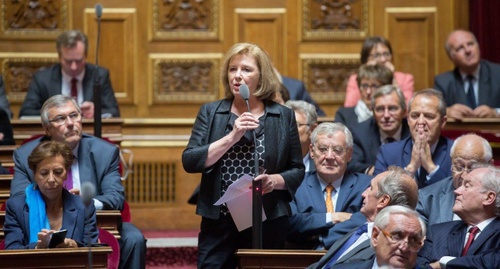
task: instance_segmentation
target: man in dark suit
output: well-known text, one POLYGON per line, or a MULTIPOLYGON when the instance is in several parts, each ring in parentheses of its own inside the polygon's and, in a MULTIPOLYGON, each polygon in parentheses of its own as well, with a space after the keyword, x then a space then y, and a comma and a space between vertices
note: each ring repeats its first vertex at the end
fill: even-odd
POLYGON ((460 268, 500 268, 500 260, 489 255, 498 255, 500 248, 500 182, 500 170, 496 167, 483 164, 481 168, 476 168, 465 176, 461 186, 455 190, 456 198, 453 210, 462 220, 436 224, 430 227, 428 236, 425 241, 424 247, 420 250, 418 262, 421 266, 431 266, 435 268, 443 267, 448 268, 447 263, 456 258, 461 260, 453 262, 460 268))
POLYGON ((451 159, 449 153, 453 142, 447 138, 440 136, 442 130, 446 123, 446 106, 441 93, 433 89, 424 89, 426 90, 417 91, 409 102, 408 123, 412 136, 398 142, 382 145, 377 155, 374 176, 386 170, 389 165, 396 165, 404 168, 408 171, 415 174, 418 181, 419 188, 423 188, 447 177, 451 176, 451 159))
POLYGON ((467 117, 498 117, 500 113, 500 72, 500 65, 483 60, 481 60, 480 47, 474 34, 468 31, 460 30, 455 30, 448 37, 445 46, 447 54, 456 67, 453 70, 437 75, 434 81, 434 88, 442 92, 448 106, 447 113, 448 117, 460 120, 467 117))
POLYGON ((322 249, 333 244, 329 235, 330 228, 340 222, 349 219, 352 213, 359 211, 362 204, 362 192, 369 186, 371 177, 361 174, 353 174, 345 173, 347 164, 352 155, 352 137, 350 131, 341 123, 322 123, 316 127, 311 136, 310 156, 316 166, 316 171, 307 173, 290 204, 292 211, 288 236, 288 241, 293 244, 293 248, 308 249, 322 249))
POLYGON ((321 109, 319 105, 314 101, 306 89, 306 88, 303 82, 299 80, 284 76, 278 75, 281 77, 281 81, 282 83, 288 91, 290 99, 291 100, 302 100, 307 102, 315 106, 317 115, 320 116, 326 116, 325 112, 321 109))
POLYGON ((376 216, 371 236, 371 244, 375 252, 374 257, 368 260, 358 260, 346 263, 335 265, 334 268, 345 269, 345 268, 356 269, 387 268, 404 268, 406 269, 415 268, 417 263, 417 252, 421 249, 426 233, 426 228, 425 224, 420 218, 417 212, 404 206, 394 205, 396 206, 389 206, 381 210, 376 216))
POLYGON ((84 118, 94 118, 93 90, 96 77, 97 76, 101 85, 102 107, 102 113, 103 117, 120 117, 119 109, 109 77, 109 72, 107 69, 86 63, 87 52, 88 48, 88 40, 83 32, 76 30, 66 31, 59 35, 56 45, 60 63, 54 65, 35 73, 29 87, 24 101, 21 107, 19 116, 39 116, 42 105, 47 99, 54 95, 61 94, 74 97, 79 105, 84 118))
POLYGON ((373 114, 371 109, 372 95, 377 88, 384 85, 388 85, 393 83, 393 72, 388 68, 383 65, 361 65, 359 68, 356 80, 361 94, 361 98, 357 103, 355 107, 342 107, 338 109, 335 115, 335 122, 340 122, 347 126, 354 126, 369 119, 373 114))
POLYGON ((353 136, 354 143, 352 160, 348 163, 347 171, 352 173, 357 172, 372 175, 374 170, 378 149, 383 144, 399 141, 410 136, 410 131, 406 119, 406 105, 404 96, 400 89, 392 85, 384 85, 376 90, 373 95, 371 108, 373 112, 373 117, 350 128, 353 136))
MULTIPOLYGON (((80 186, 85 182, 90 182, 96 187, 96 195, 93 200, 97 210, 122 210, 124 201, 124 189, 121 183, 118 167, 119 163, 119 149, 114 145, 93 136, 82 134, 81 111, 73 98, 62 95, 55 95, 47 100, 42 107, 42 125, 47 136, 28 142, 14 151, 15 174, 11 184, 11 196, 23 193, 25 189, 34 179, 33 174, 28 165, 27 158, 31 153, 35 146, 45 139, 50 139, 68 144, 76 157, 71 169, 71 175, 66 181, 72 180, 72 187, 69 191, 77 196, 80 192, 80 186)), ((120 268, 145 268, 146 242, 142 234, 135 226, 128 222, 123 222, 119 230, 121 238, 119 241, 120 245, 120 268)))
POLYGON ((455 140, 451 149, 452 169, 452 176, 444 179, 436 183, 419 190, 419 198, 416 210, 420 213, 422 217, 429 227, 434 224, 460 219, 452 210, 456 198, 454 192, 462 183, 463 177, 469 173, 472 165, 478 163, 492 163, 492 148, 486 139, 474 134, 467 134, 460 137, 455 140))
MULTIPOLYGON (((373 178, 369 187, 363 193, 363 205, 360 211, 353 214, 361 214, 366 217, 367 223, 363 224, 336 241, 318 263, 309 266, 309 268, 333 268, 339 264, 353 261, 354 260, 367 260, 372 258, 375 254, 374 249, 370 247, 370 239, 372 232, 373 222, 378 213, 384 208, 388 206, 397 205, 405 206, 414 209, 417 203, 418 195, 418 187, 412 175, 400 167, 395 166, 391 166, 388 171, 382 173, 373 178)), ((344 222, 353 221, 351 219, 344 222)))

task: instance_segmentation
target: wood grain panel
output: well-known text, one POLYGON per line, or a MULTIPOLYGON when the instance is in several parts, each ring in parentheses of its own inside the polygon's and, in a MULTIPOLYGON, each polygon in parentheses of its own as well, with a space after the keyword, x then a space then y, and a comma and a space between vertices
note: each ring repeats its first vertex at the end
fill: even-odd
MULTIPOLYGON (((137 49, 136 30, 136 9, 130 8, 124 8, 108 9, 104 8, 101 20, 101 26, 100 45, 98 49, 98 64, 109 69, 112 83, 116 98, 119 104, 131 104, 135 102, 134 94, 136 71, 136 58, 134 53, 137 49)), ((85 9, 84 31, 88 34, 89 43, 88 62, 95 62, 96 56, 95 52, 97 39, 97 23, 93 9, 85 9)))
POLYGON ((419 90, 433 86, 433 80, 436 73, 436 56, 438 48, 437 39, 435 30, 436 26, 436 8, 432 7, 426 8, 387 8, 385 16, 386 20, 385 36, 390 40, 393 48, 394 54, 393 62, 395 66, 399 66, 397 70, 413 74, 415 81, 415 90, 419 90))
POLYGON ((276 66, 279 70, 287 64, 286 60, 287 44, 285 43, 286 37, 285 9, 279 8, 255 9, 236 8, 235 11, 236 20, 235 18, 236 25, 234 28, 236 38, 235 43, 244 42, 248 42, 257 44, 267 52, 276 66))

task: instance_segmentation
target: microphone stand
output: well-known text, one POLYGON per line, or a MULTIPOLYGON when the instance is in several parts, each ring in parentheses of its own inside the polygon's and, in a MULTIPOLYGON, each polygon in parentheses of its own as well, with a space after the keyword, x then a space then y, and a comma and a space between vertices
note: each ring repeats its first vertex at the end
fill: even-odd
POLYGON ((99 8, 96 4, 97 26, 98 27, 97 31, 96 54, 95 64, 94 79, 93 95, 94 109, 94 136, 101 138, 102 136, 102 119, 101 121, 102 103, 101 92, 102 92, 99 78, 98 69, 99 69, 98 62, 98 52, 100 40, 100 30, 101 14, 97 14, 103 11, 97 11, 100 7, 101 10, 102 8, 99 3, 99 8))
MULTIPOLYGON (((254 180, 252 182, 252 239, 253 237, 252 244, 253 249, 262 249, 262 182, 254 180)), ((253 136, 254 148, 254 179, 260 174, 259 167, 259 156, 257 150, 257 141, 255 131, 251 130, 253 136)), ((245 99, 245 101, 248 111, 251 112, 248 99, 245 99)))

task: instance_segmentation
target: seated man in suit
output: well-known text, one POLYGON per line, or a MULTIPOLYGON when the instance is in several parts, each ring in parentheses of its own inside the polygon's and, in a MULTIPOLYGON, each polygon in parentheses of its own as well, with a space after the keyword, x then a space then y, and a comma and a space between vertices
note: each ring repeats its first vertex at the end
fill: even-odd
POLYGON ((350 218, 351 214, 358 211, 362 205, 362 193, 369 186, 371 177, 361 174, 352 174, 346 173, 347 162, 351 159, 353 143, 351 134, 347 127, 340 123, 325 122, 317 126, 311 135, 310 156, 314 163, 317 170, 308 173, 297 190, 293 199, 290 203, 292 213, 288 237, 289 243, 295 244, 294 248, 307 249, 322 249, 326 246, 331 246, 332 242, 329 233, 330 228, 338 223, 350 218))
POLYGON ((305 165, 305 173, 315 171, 314 163, 310 157, 309 147, 311 143, 311 139, 310 138, 311 134, 317 125, 317 115, 315 109, 315 107, 311 104, 301 100, 290 100, 285 103, 285 105, 295 111, 295 119, 296 119, 301 146, 304 165, 305 165))
POLYGON ((376 158, 379 147, 383 144, 401 140, 410 136, 410 131, 406 119, 406 105, 403 93, 396 87, 392 85, 384 85, 375 91, 372 98, 371 108, 373 112, 373 117, 350 128, 353 136, 354 146, 352 159, 348 165, 347 171, 354 172, 364 173, 369 175, 373 174, 376 158))
POLYGON ((500 75, 500 65, 485 60, 481 60, 480 48, 476 38, 473 33, 463 30, 456 30, 449 35, 446 41, 445 48, 448 56, 455 66, 453 70, 437 75, 434 81, 434 88, 442 92, 448 106, 447 113, 448 117, 460 120, 467 117, 500 117, 500 75))
POLYGON ((478 163, 492 163, 492 149, 487 140, 475 134, 467 134, 460 137, 455 140, 451 149, 452 168, 451 169, 452 176, 444 179, 436 183, 419 190, 419 198, 416 210, 420 213, 424 221, 430 226, 434 224, 460 219, 452 210, 456 197, 454 191, 462 184, 463 178, 470 170, 472 165, 478 163))
MULTIPOLYGON (((28 142, 15 150, 13 156, 15 165, 14 170, 14 177, 11 183, 11 196, 22 194, 30 183, 34 182, 33 172, 29 168, 27 158, 35 147, 42 141, 50 139, 68 144, 72 150, 75 157, 66 181, 68 190, 75 195, 80 194, 80 186, 85 182, 91 182, 96 188, 96 195, 93 200, 97 210, 122 210, 124 202, 124 191, 118 170, 119 160, 119 148, 99 138, 82 133, 81 110, 73 98, 63 95, 55 95, 48 99, 42 107, 42 126, 45 130, 46 136, 28 142)), ((132 224, 124 221, 119 229, 120 235, 120 268, 145 268, 146 242, 141 232, 132 224)))
POLYGON ((290 77, 282 76, 275 68, 275 71, 282 84, 283 84, 288 91, 289 96, 289 100, 302 100, 307 102, 315 106, 316 112, 318 116, 326 116, 325 112, 321 109, 319 105, 314 101, 308 92, 303 82, 299 80, 290 77))
POLYGON ((93 90, 96 77, 98 77, 101 87, 102 101, 101 99, 103 117, 120 117, 119 109, 109 77, 109 72, 107 69, 86 63, 87 52, 88 48, 88 40, 85 34, 77 30, 64 31, 57 39, 56 44, 60 63, 54 65, 35 73, 29 87, 24 101, 21 107, 19 116, 40 116, 40 110, 44 102, 52 96, 59 94, 73 97, 77 102, 82 112, 84 118, 94 118, 93 90))
MULTIPOLYGON (((309 266, 309 268, 335 268, 336 265, 357 260, 367 260, 372 258, 375 254, 374 250, 370 247, 370 239, 372 232, 373 222, 378 213, 384 208, 388 206, 397 205, 405 206, 414 209, 417 203, 418 195, 418 187, 412 175, 400 167, 395 166, 391 166, 388 171, 382 173, 373 178, 369 187, 363 193, 363 205, 360 211, 353 214, 362 214, 366 219, 366 223, 358 227, 336 241, 318 263, 309 266)), ((352 221, 348 219, 346 222, 352 221)))
POLYGON ((426 228, 425 224, 417 212, 404 206, 395 205, 386 207, 379 212, 375 218, 371 238, 371 245, 375 251, 374 257, 368 260, 358 260, 347 263, 339 264, 334 267, 340 269, 348 268, 352 269, 391 268, 406 268, 404 269, 416 268, 418 251, 422 248, 426 234, 426 228))
POLYGON ((440 135, 446 123, 446 105, 441 93, 433 89, 424 89, 426 90, 417 91, 409 102, 408 121, 409 128, 411 132, 411 136, 401 141, 382 145, 377 155, 374 176, 384 171, 391 165, 396 165, 404 168, 408 171, 415 174, 418 181, 419 189, 427 186, 447 177, 451 176, 451 159, 449 154, 453 141, 440 135))
POLYGON ((335 122, 340 122, 347 126, 355 125, 368 119, 373 116, 371 108, 372 93, 379 87, 385 85, 392 84, 393 80, 393 75, 392 71, 383 65, 361 65, 358 70, 357 79, 358 86, 361 94, 361 98, 355 107, 343 107, 338 109, 335 118, 335 122))
POLYGON ((452 211, 459 216, 461 220, 436 224, 431 226, 423 248, 419 252, 418 264, 424 268, 428 266, 435 268, 500 268, 500 168, 483 164, 473 165, 473 170, 465 176, 461 186, 455 190, 456 198, 452 211))

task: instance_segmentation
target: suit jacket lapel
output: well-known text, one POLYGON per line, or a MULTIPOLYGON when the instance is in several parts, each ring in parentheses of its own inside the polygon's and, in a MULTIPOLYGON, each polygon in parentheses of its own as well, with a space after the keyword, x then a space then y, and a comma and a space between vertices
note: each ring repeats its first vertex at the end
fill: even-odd
MULTIPOLYGON (((454 180, 450 179, 448 185, 445 189, 444 188, 440 194, 440 196, 439 201, 442 202, 437 204, 440 208, 439 212, 441 212, 441 214, 439 214, 439 218, 440 218, 438 223, 445 222, 449 221, 453 219, 453 210, 452 210, 454 203, 455 199, 453 181, 454 180)), ((446 180, 448 179, 443 179, 446 180)))
POLYGON ((484 104, 489 102, 490 94, 489 95, 491 88, 490 90, 489 75, 490 71, 488 65, 487 65, 482 62, 481 61, 480 68, 480 73, 478 83, 478 104, 484 104))
POLYGON ((410 163, 411 159, 411 155, 412 151, 413 143, 411 136, 405 140, 405 142, 403 150, 403 167, 404 167, 410 163))
POLYGON ((500 220, 499 218, 495 218, 490 224, 486 226, 484 230, 482 231, 481 232, 473 242, 470 247, 468 251, 468 253, 472 254, 476 254, 476 253, 486 241, 491 240, 490 238, 495 234, 499 233, 500 231, 500 220))
MULTIPOLYGON (((447 140, 443 137, 439 137, 438 143, 435 151, 433 155, 433 160, 436 165, 440 165, 442 168, 442 164, 445 159, 447 155, 447 140)), ((430 172, 432 171, 427 171, 430 172)))
POLYGON ((366 249, 371 247, 370 244, 370 240, 368 239, 369 240, 365 240, 358 245, 350 251, 346 253, 345 254, 344 256, 340 257, 337 261, 337 263, 341 263, 349 259, 360 252, 366 249))
POLYGON ((91 160, 90 155, 90 147, 88 144, 87 140, 84 134, 79 144, 78 155, 78 166, 79 170, 80 186, 84 182, 91 182, 97 186, 97 178, 94 178, 95 175, 93 171, 94 166, 91 160))
POLYGON ((319 193, 323 194, 323 190, 320 185, 319 180, 317 177, 317 173, 310 173, 310 176, 308 177, 307 178, 309 197, 311 197, 313 206, 317 209, 318 212, 326 212, 326 206, 325 202, 324 195, 318 195, 319 193))
POLYGON ((348 197, 349 197, 354 185, 355 185, 357 180, 356 179, 354 175, 346 173, 343 178, 340 191, 339 190, 337 199, 335 207, 336 211, 337 212, 341 212, 346 210, 345 205, 346 202, 348 197))
POLYGON ((467 225, 463 222, 456 222, 459 223, 451 233, 451 237, 450 235, 448 241, 449 256, 460 257, 464 244, 467 227, 467 225))
MULTIPOLYGON (((454 100, 455 98, 455 103, 459 103, 464 104, 466 103, 466 98, 463 80, 461 75, 457 68, 455 68, 453 74, 455 78, 454 83, 455 90, 451 91, 455 94, 454 100)), ((452 84, 450 83, 450 85, 454 85, 452 84)), ((447 105, 452 105, 450 104, 449 104, 447 105)))
POLYGON ((83 92, 83 96, 85 101, 93 101, 93 85, 94 85, 93 81, 94 77, 94 73, 98 71, 97 70, 93 65, 87 64, 86 65, 85 70, 86 70, 82 83, 83 92))
POLYGON ((63 93, 62 92, 62 73, 60 64, 58 64, 54 66, 54 67, 51 74, 51 81, 50 85, 57 85, 57 87, 48 87, 49 94, 48 98, 49 97, 63 93))
POLYGON ((62 227, 64 227, 67 229, 67 233, 66 237, 69 238, 73 238, 75 229, 77 223, 85 221, 83 220, 79 220, 77 217, 78 213, 76 208, 74 204, 73 205, 71 197, 67 197, 67 195, 73 195, 66 192, 63 193, 64 205, 63 220, 62 227))

